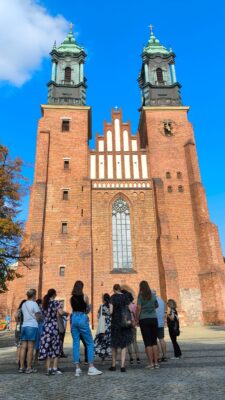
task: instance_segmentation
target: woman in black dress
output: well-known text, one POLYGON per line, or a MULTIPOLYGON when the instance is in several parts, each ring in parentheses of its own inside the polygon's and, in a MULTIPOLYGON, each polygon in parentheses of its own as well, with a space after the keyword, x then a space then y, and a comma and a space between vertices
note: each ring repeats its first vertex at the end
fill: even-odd
POLYGON ((128 294, 124 294, 121 292, 121 288, 119 284, 115 284, 113 287, 114 294, 111 297, 110 312, 112 316, 111 327, 111 335, 112 357, 112 366, 108 369, 111 371, 116 371, 116 363, 117 349, 120 348, 121 350, 121 372, 125 372, 126 347, 133 342, 133 336, 132 325, 126 328, 121 326, 123 310, 127 307, 129 308, 131 302, 128 294))

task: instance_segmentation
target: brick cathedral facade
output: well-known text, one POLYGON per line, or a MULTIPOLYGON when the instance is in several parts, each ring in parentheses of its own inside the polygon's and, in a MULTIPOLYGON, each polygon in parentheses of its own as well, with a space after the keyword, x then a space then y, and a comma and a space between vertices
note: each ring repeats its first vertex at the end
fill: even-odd
POLYGON ((91 107, 86 106, 86 79, 84 75, 85 52, 76 42, 71 31, 59 47, 54 46, 52 52, 52 76, 48 86, 48 104, 41 106, 42 114, 38 127, 35 173, 34 182, 31 190, 29 214, 26 229, 30 244, 35 245, 35 254, 30 263, 30 270, 19 265, 18 270, 24 277, 11 283, 9 293, 2 297, 10 310, 16 307, 28 288, 35 287, 42 297, 51 286, 57 289, 58 298, 65 300, 65 309, 70 310, 69 301, 72 287, 77 278, 85 282, 85 292, 89 295, 93 308, 93 320, 96 315, 103 293, 112 291, 113 284, 118 283, 125 285, 137 294, 139 282, 144 279, 165 299, 172 298, 176 300, 183 319, 187 324, 200 323, 219 323, 225 320, 225 270, 217 227, 210 220, 204 188, 201 182, 193 130, 187 116, 189 108, 181 104, 180 87, 176 77, 173 51, 162 46, 151 31, 150 38, 142 54, 142 66, 138 81, 142 97, 137 135, 132 135, 130 123, 124 122, 121 110, 113 109, 111 122, 104 122, 103 135, 96 138, 96 150, 90 150, 88 144, 91 134, 91 107))

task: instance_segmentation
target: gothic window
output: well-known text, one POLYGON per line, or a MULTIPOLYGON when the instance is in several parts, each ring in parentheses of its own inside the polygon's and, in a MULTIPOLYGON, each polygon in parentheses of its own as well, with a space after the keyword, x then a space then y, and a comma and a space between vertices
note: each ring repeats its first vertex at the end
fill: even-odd
POLYGON ((113 269, 132 269, 132 254, 131 237, 130 214, 130 210, 127 202, 123 198, 119 198, 113 203, 112 210, 112 233, 113 255, 113 269))
POLYGON ((181 185, 179 185, 178 188, 178 192, 183 192, 184 190, 183 186, 181 185))
POLYGON ((173 189, 172 186, 168 186, 167 190, 168 190, 169 193, 172 193, 173 189))
POLYGON ((166 172, 166 178, 169 179, 171 178, 171 173, 170 172, 166 172))
POLYGON ((71 80, 71 68, 70 67, 66 67, 65 70, 64 81, 66 82, 70 82, 71 80))
POLYGON ((182 174, 179 170, 177 173, 177 179, 181 179, 182 178, 182 174))
POLYGON ((156 70, 157 82, 161 84, 162 84, 164 83, 163 78, 163 72, 161 68, 157 68, 156 70))
POLYGON ((68 120, 62 120, 62 132, 66 132, 70 130, 70 121, 68 120))

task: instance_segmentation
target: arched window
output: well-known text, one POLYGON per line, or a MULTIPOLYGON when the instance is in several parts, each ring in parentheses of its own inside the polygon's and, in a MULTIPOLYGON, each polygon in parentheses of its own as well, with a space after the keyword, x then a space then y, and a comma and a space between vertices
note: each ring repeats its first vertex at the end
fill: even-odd
POLYGON ((65 70, 65 74, 64 78, 65 82, 70 82, 71 80, 71 68, 70 67, 66 67, 65 70))
POLYGON ((128 204, 123 198, 119 198, 113 203, 112 210, 112 231, 113 253, 113 269, 132 269, 132 256, 131 235, 130 216, 130 212, 128 204))
POLYGON ((157 68, 156 71, 157 78, 157 82, 163 84, 163 73, 161 68, 157 68))

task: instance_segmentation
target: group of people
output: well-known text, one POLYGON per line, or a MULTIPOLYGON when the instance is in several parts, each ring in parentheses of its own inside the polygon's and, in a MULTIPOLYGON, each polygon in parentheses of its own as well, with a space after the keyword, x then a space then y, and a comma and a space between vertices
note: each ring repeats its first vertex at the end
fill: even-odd
MULTIPOLYGON (((107 292, 103 296, 103 302, 98 311, 98 324, 95 339, 93 339, 88 317, 91 307, 88 297, 83 290, 84 286, 82 281, 75 281, 70 301, 72 310, 70 317, 70 323, 73 342, 73 361, 75 365, 75 376, 79 377, 82 372, 80 365, 80 341, 84 343, 85 353, 85 362, 89 364, 88 375, 95 376, 103 373, 94 366, 94 358, 97 354, 103 362, 107 358, 111 358, 112 362, 109 371, 116 371, 117 355, 118 349, 120 349, 120 371, 125 373, 126 352, 128 348, 130 364, 134 363, 134 355, 138 365, 141 361, 137 341, 137 326, 139 326, 143 340, 148 363, 146 368, 153 369, 158 369, 161 362, 167 361, 166 354, 166 344, 164 338, 165 310, 165 304, 161 298, 157 296, 155 292, 151 290, 147 281, 140 282, 136 305, 132 293, 124 289, 118 284, 113 285, 113 293, 111 297, 107 292)), ((59 358, 64 355, 63 350, 63 343, 66 321, 69 317, 68 313, 63 310, 62 304, 56 300, 57 293, 55 289, 49 289, 43 300, 36 301, 36 289, 30 289, 27 293, 27 300, 23 300, 16 314, 17 325, 16 336, 18 347, 17 355, 19 366, 19 373, 32 373, 37 371, 33 368, 33 352, 36 348, 36 357, 40 360, 46 360, 46 375, 62 374, 58 364, 59 358)), ((179 328, 179 319, 174 299, 169 299, 167 303, 169 310, 167 314, 167 323, 170 337, 173 345, 175 358, 180 358, 182 354, 177 339, 180 333, 179 328)))

